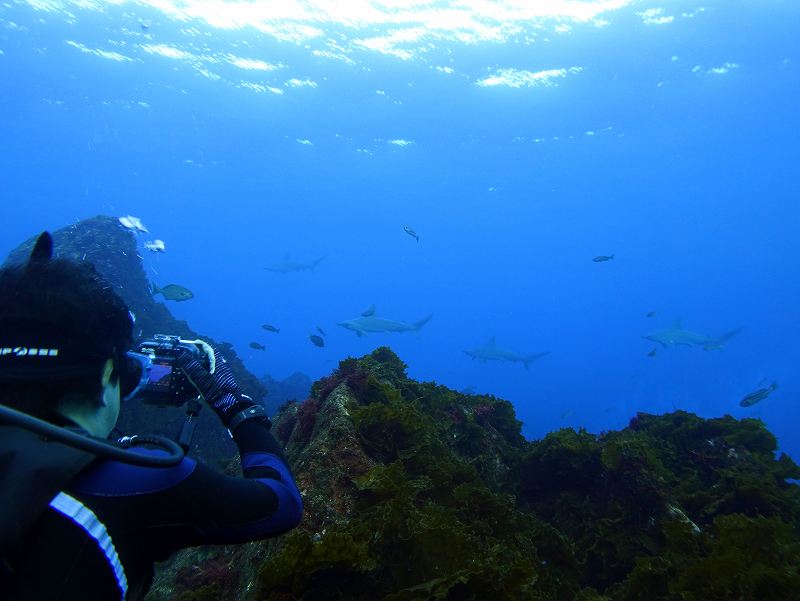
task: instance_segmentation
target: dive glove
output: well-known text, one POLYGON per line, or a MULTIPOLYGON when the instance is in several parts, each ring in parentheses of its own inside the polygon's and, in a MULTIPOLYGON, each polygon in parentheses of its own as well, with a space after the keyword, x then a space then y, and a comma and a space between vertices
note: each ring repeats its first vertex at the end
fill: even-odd
POLYGON ((179 357, 178 364, 206 402, 214 409, 226 427, 230 428, 232 419, 239 413, 255 404, 253 400, 242 392, 235 379, 228 361, 214 348, 215 367, 213 374, 198 361, 196 357, 187 351, 179 357))

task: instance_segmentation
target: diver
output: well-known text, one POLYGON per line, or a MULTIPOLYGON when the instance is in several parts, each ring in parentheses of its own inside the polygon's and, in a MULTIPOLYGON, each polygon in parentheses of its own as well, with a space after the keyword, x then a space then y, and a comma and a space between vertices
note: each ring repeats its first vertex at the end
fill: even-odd
POLYGON ((175 359, 178 366, 227 429, 239 449, 243 477, 223 475, 185 456, 174 443, 160 445, 168 451, 141 447, 125 450, 109 438, 119 415, 121 401, 135 397, 147 381, 147 365, 132 351, 133 317, 124 302, 89 264, 52 257, 53 240, 47 231, 40 236, 27 263, 0 269, 0 598, 6 600, 139 600, 151 587, 155 561, 163 561, 174 551, 195 545, 243 543, 277 536, 299 525, 302 517, 302 500, 282 449, 269 430, 271 425, 262 407, 242 393, 225 358, 209 345, 212 369, 193 353, 183 352, 175 359))

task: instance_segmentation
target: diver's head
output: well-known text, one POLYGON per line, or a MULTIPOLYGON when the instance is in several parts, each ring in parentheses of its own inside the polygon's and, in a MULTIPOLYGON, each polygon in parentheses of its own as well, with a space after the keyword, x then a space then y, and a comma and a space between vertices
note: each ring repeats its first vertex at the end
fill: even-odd
POLYGON ((110 432, 118 418, 121 388, 126 389, 133 378, 126 353, 132 344, 133 319, 126 305, 91 264, 52 257, 52 237, 46 232, 39 237, 28 263, 0 269, 0 402, 40 418, 57 421, 59 416, 69 418, 93 434, 104 436, 110 432))

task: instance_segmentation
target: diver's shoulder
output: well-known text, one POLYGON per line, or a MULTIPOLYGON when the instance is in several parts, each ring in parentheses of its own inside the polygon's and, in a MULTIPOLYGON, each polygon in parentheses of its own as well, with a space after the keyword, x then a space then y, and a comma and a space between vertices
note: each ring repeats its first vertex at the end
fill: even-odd
MULTIPOLYGON (((127 464, 116 460, 99 458, 86 467, 71 483, 70 489, 80 493, 110 497, 117 496, 123 497, 154 493, 171 488, 182 482, 192 474, 198 464, 192 459, 185 457, 177 465, 166 467, 146 467, 127 464)), ((165 455, 164 451, 138 448, 135 452, 154 456, 165 455)))

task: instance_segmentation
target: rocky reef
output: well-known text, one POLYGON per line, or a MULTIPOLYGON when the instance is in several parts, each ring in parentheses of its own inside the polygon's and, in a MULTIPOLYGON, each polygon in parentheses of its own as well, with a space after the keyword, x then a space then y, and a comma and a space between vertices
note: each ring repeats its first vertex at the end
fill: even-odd
POLYGON ((759 420, 705 419, 681 411, 661 416, 638 414, 624 430, 597 434, 563 428, 537 441, 524 441, 511 404, 490 396, 465 395, 435 384, 410 380, 400 359, 385 346, 360 359, 346 359, 331 375, 315 383, 309 399, 284 405, 273 430, 286 447, 304 498, 306 514, 302 526, 281 539, 265 543, 185 552, 178 566, 165 572, 148 599, 232 599, 265 600, 316 599, 409 601, 434 600, 707 601, 719 599, 780 600, 798 598, 800 587, 800 487, 788 481, 800 477, 800 468, 785 454, 776 455, 776 440, 759 420))

